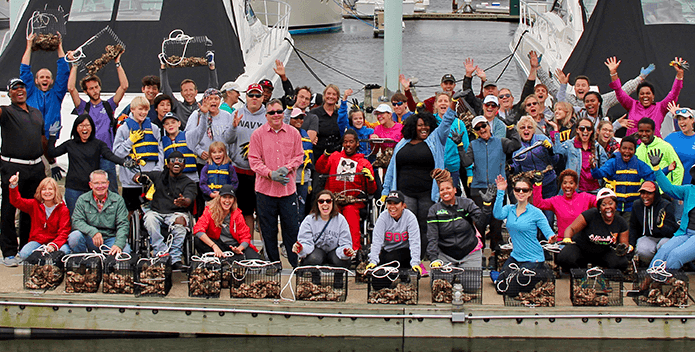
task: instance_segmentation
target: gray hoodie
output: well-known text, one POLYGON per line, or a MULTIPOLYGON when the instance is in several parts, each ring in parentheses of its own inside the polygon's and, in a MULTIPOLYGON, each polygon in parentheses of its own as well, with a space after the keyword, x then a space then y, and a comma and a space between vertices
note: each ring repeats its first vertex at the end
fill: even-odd
POLYGON ((404 209, 400 219, 396 220, 391 216, 387 210, 382 212, 376 222, 373 231, 373 236, 371 250, 369 256, 370 263, 379 264, 379 256, 382 249, 388 252, 395 250, 409 247, 411 256, 410 265, 415 266, 420 264, 421 243, 419 225, 416 217, 409 209, 404 209))
POLYGON ((255 130, 267 122, 265 115, 266 109, 264 105, 255 113, 251 113, 248 109, 246 105, 245 105, 237 111, 241 117, 241 120, 236 128, 231 128, 230 131, 231 132, 229 141, 230 145, 230 156, 235 166, 241 169, 250 170, 248 155, 249 142, 252 134, 255 130))
MULTIPOLYGON (((113 148, 113 152, 117 157, 125 158, 132 150, 133 142, 129 139, 130 133, 128 125, 124 123, 118 128, 114 139, 113 148)), ((140 172, 159 171, 163 170, 164 164, 163 152, 160 137, 160 130, 153 122, 151 125, 154 138, 158 141, 158 162, 147 161, 146 165, 140 167, 140 172)), ((123 188, 138 188, 142 186, 131 179, 136 173, 125 167, 120 166, 119 177, 123 188)), ((132 113, 129 118, 132 118, 132 113)))
POLYGON ((340 260, 346 260, 351 259, 342 252, 346 248, 352 248, 352 241, 349 226, 343 215, 339 214, 331 219, 328 225, 323 231, 326 222, 320 216, 315 218, 313 214, 309 214, 302 222, 297 237, 297 241, 302 245, 302 249, 298 255, 301 259, 312 253, 316 247, 321 249, 327 253, 333 249, 340 260), (323 234, 318 238, 322 230, 323 234))
MULTIPOLYGON (((211 128, 213 137, 212 140, 207 133, 209 113, 201 113, 199 109, 191 114, 185 129, 186 133, 186 144, 199 158, 203 152, 208 152, 210 144, 214 141, 219 141, 228 144, 230 139, 233 121, 232 115, 226 111, 220 110, 218 114, 212 118, 211 128)), ((199 164, 203 161, 199 159, 199 164)))

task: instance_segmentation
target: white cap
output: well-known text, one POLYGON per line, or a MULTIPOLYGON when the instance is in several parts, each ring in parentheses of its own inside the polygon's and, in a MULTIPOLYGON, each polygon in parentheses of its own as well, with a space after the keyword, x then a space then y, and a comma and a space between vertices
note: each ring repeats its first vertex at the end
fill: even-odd
POLYGON ((239 92, 241 91, 240 87, 237 83, 230 81, 229 81, 222 85, 220 92, 224 92, 232 90, 239 92))
POLYGON ((387 112, 391 114, 393 113, 393 111, 389 104, 381 104, 373 111, 376 112, 387 112))
POLYGON ((616 198, 618 197, 616 195, 611 189, 607 188, 603 188, 598 191, 596 201, 597 199, 597 202, 602 199, 611 197, 616 198))
POLYGON ((492 102, 499 106, 499 101, 497 97, 491 94, 492 95, 487 95, 484 99, 483 103, 484 105, 490 102, 492 102))
POLYGON ((487 124, 489 124, 487 119, 483 116, 477 116, 472 120, 471 127, 474 128, 479 123, 483 122, 487 124))

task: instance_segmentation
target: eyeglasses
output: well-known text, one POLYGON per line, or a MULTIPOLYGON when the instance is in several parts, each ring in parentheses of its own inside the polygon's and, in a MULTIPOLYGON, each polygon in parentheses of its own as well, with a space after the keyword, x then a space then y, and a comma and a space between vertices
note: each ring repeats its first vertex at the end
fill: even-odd
POLYGON ((538 102, 529 102, 531 103, 527 103, 526 106, 526 107, 535 106, 533 105, 538 105, 538 102))
POLYGON ((169 162, 174 163, 184 163, 186 159, 182 158, 174 157, 176 158, 171 158, 170 157, 169 162))
POLYGON ((261 98, 262 96, 262 94, 258 93, 253 94, 253 93, 251 94, 247 94, 247 97, 250 98, 261 98))
POLYGON ((533 126, 530 126, 527 125, 523 126, 519 126, 519 129, 526 130, 532 130, 534 129, 533 126))
POLYGON ((515 187, 514 190, 515 192, 520 193, 527 193, 531 191, 530 188, 519 188, 515 187))
POLYGON ((592 127, 586 126, 579 126, 576 128, 580 131, 584 132, 588 131, 592 131, 593 130, 592 127))
POLYGON ((473 129, 476 131, 482 130, 483 129, 487 127, 489 125, 486 123, 480 123, 476 125, 473 129))
POLYGON ((512 97, 512 95, 510 94, 502 94, 498 96, 499 99, 508 98, 512 97))
POLYGON ((279 115, 283 114, 283 110, 273 110, 271 111, 270 111, 265 112, 269 115, 279 115))
POLYGON ((404 104, 404 102, 400 101, 398 102, 392 102, 392 105, 395 106, 400 106, 404 104))
POLYGON ((318 199, 317 202, 319 204, 330 204, 334 201, 331 199, 318 199))

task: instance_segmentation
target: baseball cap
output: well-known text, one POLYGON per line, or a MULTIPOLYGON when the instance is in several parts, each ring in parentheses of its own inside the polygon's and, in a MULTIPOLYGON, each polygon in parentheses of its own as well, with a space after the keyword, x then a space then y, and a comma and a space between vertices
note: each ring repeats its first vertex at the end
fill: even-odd
POLYGON ((680 108, 675 111, 675 117, 680 116, 688 118, 695 118, 695 114, 693 113, 692 109, 688 108, 680 108))
POLYGON ((485 88, 489 86, 492 86, 497 87, 497 86, 496 82, 492 81, 487 81, 483 84, 483 88, 485 88))
POLYGON ((267 79, 264 79, 259 82, 259 84, 262 88, 263 87, 271 89, 271 90, 274 89, 273 85, 271 81, 267 79))
POLYGON ((321 93, 314 93, 312 94, 311 105, 322 105, 323 103, 323 97, 321 93))
POLYGON ((397 190, 394 190, 389 192, 385 200, 387 202, 391 201, 393 202, 400 203, 405 201, 405 197, 403 193, 397 190))
POLYGON ((213 95, 220 95, 220 91, 214 88, 207 88, 203 94, 203 99, 209 97, 213 95))
POLYGON ((485 105, 491 102, 495 103, 498 107, 499 105, 499 101, 497 97, 493 95, 487 95, 484 100, 483 104, 485 105))
POLYGON ((172 118, 178 121, 181 121, 177 116, 170 112, 167 112, 164 116, 162 120, 162 122, 166 121, 168 118, 172 118))
POLYGON ((652 181, 645 181, 641 186, 639 190, 639 192, 644 191, 652 193, 656 191, 656 186, 654 182, 652 181))
POLYGON ((26 87, 26 84, 19 78, 13 78, 9 80, 7 84, 7 89, 8 91, 12 89, 14 89, 20 86, 25 87, 26 87))
POLYGON ((298 116, 302 115, 306 115, 306 114, 302 109, 298 108, 293 108, 290 114, 290 118, 295 118, 298 116))
POLYGON ((238 84, 234 82, 230 81, 229 81, 222 85, 220 92, 225 92, 233 90, 238 92, 241 90, 238 84))
POLYGON ((236 198, 236 196, 232 185, 228 184, 226 184, 222 186, 219 191, 219 196, 228 195, 230 195, 236 198))
POLYGON ((596 200, 598 201, 603 199, 606 198, 611 198, 609 197, 617 198, 617 197, 614 192, 610 189, 606 188, 603 188, 598 191, 596 200))
POLYGON ((441 82, 441 83, 445 83, 444 82, 450 81, 455 83, 456 81, 455 77, 451 74, 446 74, 442 77, 441 82))
POLYGON ((263 89, 261 85, 256 83, 254 84, 249 85, 246 91, 247 94, 253 91, 257 91, 261 93, 263 93, 263 89))
POLYGON ((387 112, 391 114, 393 113, 393 111, 389 104, 381 104, 373 111, 376 112, 387 112))
POLYGON ((487 119, 483 116, 477 116, 472 120, 471 127, 475 128, 476 125, 482 122, 488 124, 488 123, 487 119))

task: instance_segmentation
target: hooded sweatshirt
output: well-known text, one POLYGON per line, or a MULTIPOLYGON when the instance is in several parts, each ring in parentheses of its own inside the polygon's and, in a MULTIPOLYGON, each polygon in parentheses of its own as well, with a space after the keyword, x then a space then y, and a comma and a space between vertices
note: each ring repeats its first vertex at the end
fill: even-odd
POLYGON ((297 242, 302 245, 302 250, 298 253, 299 258, 304 258, 313 252, 315 248, 319 248, 326 252, 334 251, 338 258, 345 260, 351 259, 344 254, 344 248, 352 248, 352 240, 349 227, 346 219, 342 214, 338 214, 329 220, 329 222, 322 220, 320 216, 315 217, 315 214, 309 214, 302 222, 297 237, 297 242))
POLYGON ((230 137, 228 141, 230 145, 230 155, 235 167, 246 170, 251 170, 248 159, 249 144, 252 133, 261 126, 267 122, 265 115, 267 109, 263 105, 259 110, 252 114, 248 109, 246 105, 245 105, 237 111, 241 117, 242 116, 241 120, 236 128, 230 128, 230 137))
POLYGON ((677 167, 666 176, 672 185, 681 185, 682 183, 684 172, 684 168, 677 153, 675 151, 673 147, 662 139, 658 137, 654 137, 653 141, 650 144, 640 143, 639 147, 636 149, 635 156, 644 162, 651 166, 648 156, 648 152, 652 150, 657 150, 664 154, 658 167, 661 169, 667 168, 669 164, 675 161, 677 167))
POLYGON ((659 238, 671 238, 678 227, 675 217, 674 205, 667 200, 662 198, 659 192, 655 192, 653 204, 646 208, 641 197, 635 201, 632 206, 632 214, 630 218, 629 229, 629 242, 634 248, 638 239, 643 236, 647 236, 659 238))

